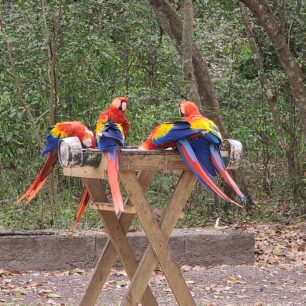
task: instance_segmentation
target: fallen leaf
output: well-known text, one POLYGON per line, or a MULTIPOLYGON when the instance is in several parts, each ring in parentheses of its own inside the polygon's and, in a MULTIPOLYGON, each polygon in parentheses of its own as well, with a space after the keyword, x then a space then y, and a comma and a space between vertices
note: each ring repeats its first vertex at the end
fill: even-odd
POLYGON ((278 256, 282 256, 283 254, 283 252, 279 246, 278 246, 274 248, 273 253, 274 255, 278 256))
POLYGON ((59 304, 55 301, 51 299, 48 299, 46 303, 49 305, 57 305, 59 304))
POLYGON ((115 281, 116 287, 119 288, 126 287, 128 285, 127 281, 121 280, 117 281, 115 281))
POLYGON ((236 297, 240 299, 244 298, 248 298, 250 296, 244 295, 239 295, 236 297))
POLYGON ((228 283, 241 283, 241 281, 234 277, 229 277, 227 280, 228 283))
POLYGON ((12 275, 9 271, 1 269, 0 270, 0 277, 4 276, 8 276, 12 275))
POLYGON ((302 243, 302 244, 298 246, 297 250, 300 252, 305 252, 306 247, 306 243, 302 243))
POLYGON ((76 274, 85 274, 86 272, 87 271, 77 268, 74 269, 70 271, 69 270, 69 275, 76 274))
POLYGON ((127 274, 125 270, 122 270, 114 272, 114 275, 119 276, 127 276, 127 274))
POLYGON ((192 266, 188 265, 183 265, 183 267, 182 265, 180 269, 185 272, 187 272, 191 270, 192 268, 192 266))
POLYGON ((49 298, 61 298, 61 295, 54 293, 50 293, 46 296, 49 298))
POLYGON ((212 284, 204 288, 206 291, 211 291, 216 289, 214 288, 218 285, 214 284, 212 284))
POLYGON ((11 275, 15 275, 13 274, 18 275, 22 274, 22 272, 16 269, 12 269, 8 271, 11 275))

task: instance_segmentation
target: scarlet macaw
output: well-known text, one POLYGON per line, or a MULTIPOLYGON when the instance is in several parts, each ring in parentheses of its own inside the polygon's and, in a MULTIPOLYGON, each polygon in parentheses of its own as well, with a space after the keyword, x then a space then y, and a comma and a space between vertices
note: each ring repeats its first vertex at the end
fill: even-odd
POLYGON ((124 211, 124 205, 121 193, 118 179, 119 169, 119 155, 120 147, 124 147, 125 138, 123 128, 120 124, 109 121, 102 125, 99 132, 96 131, 97 146, 102 152, 106 152, 106 163, 109 182, 116 214, 124 211))
POLYGON ((46 135, 47 143, 40 156, 48 155, 43 166, 39 172, 35 179, 24 194, 18 199, 18 202, 26 198, 27 203, 31 201, 43 186, 56 164, 58 159, 58 155, 57 150, 60 139, 74 136, 78 137, 84 146, 89 148, 93 148, 96 146, 93 132, 80 122, 76 121, 69 122, 61 122, 54 125, 46 135))
MULTIPOLYGON (((110 107, 99 115, 96 125, 95 133, 97 134, 101 133, 107 122, 111 122, 116 123, 122 126, 124 137, 127 138, 129 130, 129 123, 125 115, 126 107, 129 100, 125 97, 117 97, 112 100, 110 107)), ((111 162, 107 162, 109 181, 116 212, 120 210, 121 212, 123 209, 123 202, 118 182, 118 169, 115 164, 111 162), (113 166, 113 170, 108 169, 113 166)), ((86 188, 85 189, 76 215, 76 219, 72 231, 74 231, 77 227, 78 223, 82 216, 90 200, 90 196, 86 188)), ((107 158, 115 154, 106 154, 107 158)), ((103 142, 107 139, 103 138, 103 142)), ((100 136, 98 139, 101 142, 100 136)), ((101 143, 100 144, 100 148, 102 148, 101 143)), ((118 155, 117 153, 114 155, 118 155)))
POLYGON ((139 148, 145 150, 150 150, 159 148, 176 147, 184 160, 193 173, 196 175, 200 182, 210 190, 214 192, 224 200, 241 207, 242 206, 229 198, 215 183, 214 177, 219 174, 224 178, 244 202, 246 198, 240 190, 225 168, 220 151, 220 146, 222 143, 222 137, 218 128, 214 122, 201 115, 197 106, 192 101, 182 101, 179 105, 179 112, 184 118, 184 122, 180 121, 171 123, 164 123, 154 128, 148 138, 139 148))

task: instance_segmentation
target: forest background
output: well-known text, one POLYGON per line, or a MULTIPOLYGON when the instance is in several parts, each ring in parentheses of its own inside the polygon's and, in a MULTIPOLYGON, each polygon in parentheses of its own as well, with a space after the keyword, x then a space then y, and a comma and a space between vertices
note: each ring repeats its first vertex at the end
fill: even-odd
MULTIPOLYGON (((241 141, 244 148, 244 158, 240 170, 232 174, 251 199, 243 211, 215 199, 198 183, 190 198, 179 226, 204 226, 220 218, 224 223, 243 222, 300 222, 306 217, 305 182, 306 94, 305 88, 306 56, 306 4, 301 0, 280 0, 234 1, 194 0, 190 19, 184 17, 191 1, 137 0, 122 1, 118 0, 21 0, 17 1, 0 1, 0 176, 0 227, 11 228, 39 229, 53 227, 70 228, 82 194, 82 186, 80 180, 63 176, 59 166, 38 196, 28 206, 16 201, 33 180, 43 163, 40 153, 48 127, 59 121, 80 120, 93 129, 100 112, 107 108, 112 98, 125 95, 129 99, 127 115, 132 127, 126 145, 136 145, 142 142, 157 123, 178 118, 178 102, 189 94, 202 107, 203 113, 216 120, 224 135, 241 141), (188 80, 184 77, 188 53, 182 40, 183 29, 192 23, 192 15, 194 20, 189 37, 196 44, 188 51, 192 53, 193 73, 188 80)), ((177 179, 175 175, 156 175, 148 193, 156 214, 160 214, 177 179)), ((100 226, 97 214, 88 210, 80 223, 80 228, 92 228, 100 226)), ((139 228, 136 221, 133 226, 139 228)))

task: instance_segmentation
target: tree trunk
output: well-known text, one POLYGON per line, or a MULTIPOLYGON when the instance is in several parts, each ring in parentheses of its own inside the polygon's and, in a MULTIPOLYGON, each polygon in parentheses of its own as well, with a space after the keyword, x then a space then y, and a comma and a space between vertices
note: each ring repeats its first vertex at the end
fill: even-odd
POLYGON ((200 102, 200 98, 198 92, 197 87, 195 83, 194 76, 192 61, 193 32, 193 15, 192 0, 185 0, 184 11, 184 18, 182 38, 182 58, 183 74, 183 78, 185 86, 187 100, 191 100, 199 104, 200 102))
POLYGON ((248 7, 257 18, 261 26, 262 26, 269 37, 273 45, 279 60, 282 65, 287 76, 291 87, 292 92, 298 111, 300 122, 300 124, 306 141, 306 90, 303 81, 302 72, 290 50, 280 27, 277 23, 275 18, 270 8, 267 0, 239 0, 242 2, 248 7))
MULTIPOLYGON (((192 55, 193 72, 196 79, 197 86, 202 106, 208 106, 208 111, 204 114, 217 124, 224 138, 228 138, 228 134, 223 120, 219 113, 220 109, 218 100, 210 76, 207 66, 195 43, 193 44, 192 55)), ((182 56, 182 39, 183 25, 178 14, 166 0, 148 0, 151 6, 156 15, 157 20, 160 25, 173 41, 180 55, 182 56)), ((239 177, 240 182, 243 186, 242 191, 248 196, 249 200, 247 207, 248 210, 252 205, 252 200, 247 189, 247 185, 243 174, 241 170, 237 169, 236 171, 230 171, 231 175, 239 177)), ((233 195, 232 190, 229 190, 230 194, 233 195)))
POLYGON ((2 7, 0 7, 0 31, 2 31, 4 44, 5 44, 7 49, 9 60, 9 64, 11 75, 12 75, 15 87, 15 91, 18 98, 20 102, 23 106, 26 112, 27 117, 30 122, 37 142, 41 150, 42 148, 43 150, 44 145, 38 129, 36 123, 36 122, 32 113, 30 107, 27 103, 22 94, 17 74, 14 63, 13 57, 13 53, 10 45, 8 41, 7 35, 3 24, 2 9, 2 7))
POLYGON ((55 20, 54 27, 54 36, 52 40, 48 28, 45 9, 45 2, 46 1, 42 0, 42 6, 46 40, 48 59, 48 73, 50 85, 50 125, 54 125, 56 121, 56 114, 58 98, 57 84, 56 71, 55 63, 56 63, 57 48, 60 26, 61 19, 62 13, 62 1, 60 1, 59 6, 55 20))
MULTIPOLYGON (((219 104, 209 73, 208 68, 202 57, 202 56, 195 44, 193 44, 192 59, 194 73, 202 106, 208 106, 208 111, 205 115, 213 120, 219 127, 222 134, 225 138, 228 136, 222 117, 218 114, 219 110, 219 104)), ((172 40, 181 56, 182 56, 182 40, 183 24, 179 16, 169 3, 165 0, 148 0, 154 12, 159 23, 172 40)))
MULTIPOLYGON (((298 203, 305 198, 302 191, 303 189, 303 183, 300 177, 299 168, 300 170, 298 154, 296 154, 298 150, 297 139, 295 134, 296 130, 295 128, 290 128, 290 136, 292 140, 289 145, 286 138, 282 127, 282 123, 277 107, 276 103, 277 99, 276 93, 272 90, 268 83, 264 70, 263 59, 256 42, 256 35, 253 30, 251 23, 248 17, 246 9, 244 5, 240 3, 241 16, 246 28, 248 40, 252 51, 260 82, 262 89, 267 101, 270 106, 275 128, 276 134, 280 145, 287 158, 288 173, 290 178, 290 183, 292 187, 293 198, 295 203, 298 203)), ((269 163, 267 160, 265 164, 269 163)))
POLYGON ((262 90, 266 98, 266 99, 270 106, 276 132, 280 145, 285 154, 288 150, 288 145, 284 133, 280 116, 277 107, 276 103, 277 99, 276 93, 272 90, 268 83, 268 81, 265 75, 264 67, 263 63, 263 59, 257 46, 255 33, 253 32, 253 28, 244 5, 240 3, 240 7, 242 19, 246 28, 247 36, 253 55, 254 60, 262 90))
MULTIPOLYGON (((53 38, 51 38, 47 23, 46 13, 45 0, 42 0, 42 12, 44 21, 45 35, 47 48, 48 62, 48 74, 50 86, 50 101, 49 106, 50 112, 49 121, 51 126, 55 124, 56 120, 56 115, 58 100, 57 82, 56 73, 56 63, 57 47, 60 28, 61 19, 62 15, 62 0, 60 1, 56 16, 54 23, 54 29, 53 38)), ((55 181, 56 179, 54 171, 49 175, 48 185, 49 193, 49 201, 53 211, 55 218, 57 216, 59 211, 58 206, 58 202, 56 199, 56 186, 55 181)), ((44 208, 42 208, 42 214, 44 214, 44 208)), ((53 222, 53 220, 50 221, 53 222)))

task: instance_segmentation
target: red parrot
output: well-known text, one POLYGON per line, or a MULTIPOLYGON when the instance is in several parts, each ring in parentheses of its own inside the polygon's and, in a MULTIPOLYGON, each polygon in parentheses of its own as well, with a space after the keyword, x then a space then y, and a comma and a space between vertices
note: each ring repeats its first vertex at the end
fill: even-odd
POLYGON ((95 140, 93 132, 80 122, 76 121, 69 122, 61 122, 54 125, 46 135, 47 143, 40 156, 48 155, 43 166, 33 182, 29 187, 25 193, 18 199, 18 203, 25 198, 26 198, 27 203, 31 201, 43 186, 56 164, 58 159, 58 155, 57 150, 60 139, 74 136, 78 137, 84 146, 90 148, 95 148, 95 140))
POLYGON ((118 179, 119 169, 119 155, 120 147, 124 147, 125 138, 123 128, 120 124, 109 121, 108 120, 101 128, 99 132, 96 131, 97 146, 102 152, 106 152, 106 161, 108 177, 114 205, 116 214, 124 211, 124 205, 121 193, 118 179))
POLYGON ((240 197, 245 202, 246 198, 242 193, 225 168, 219 148, 222 143, 222 137, 218 128, 213 121, 201 115, 196 105, 190 101, 184 101, 179 104, 179 112, 184 118, 184 122, 180 121, 171 123, 164 123, 154 128, 149 137, 139 148, 145 150, 150 150, 160 148, 174 147, 176 146, 180 154, 190 169, 197 177, 202 184, 226 201, 241 207, 242 206, 232 200, 216 185, 214 177, 219 174, 224 178, 240 197))
MULTIPOLYGON (((125 97, 117 97, 112 100, 110 107, 99 115, 96 125, 95 133, 97 134, 101 133, 107 122, 111 122, 119 124, 122 126, 124 137, 127 138, 129 130, 129 124, 128 120, 125 116, 126 107, 129 100, 125 97)), ((116 212, 123 210, 123 202, 119 186, 118 179, 118 171, 117 164, 112 162, 112 159, 109 158, 109 154, 106 154, 107 162, 107 168, 109 179, 110 186, 114 203, 115 204, 116 212)), ((76 229, 79 222, 89 202, 90 198, 89 193, 85 187, 83 196, 79 206, 74 225, 72 231, 76 229)))

